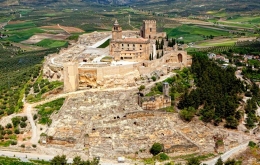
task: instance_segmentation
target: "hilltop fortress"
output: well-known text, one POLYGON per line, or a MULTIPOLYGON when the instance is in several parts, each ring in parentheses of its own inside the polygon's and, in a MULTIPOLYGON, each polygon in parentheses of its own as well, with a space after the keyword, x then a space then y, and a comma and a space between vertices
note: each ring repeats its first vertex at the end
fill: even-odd
POLYGON ((64 92, 70 92, 75 91, 81 88, 102 88, 129 87, 137 86, 145 81, 149 82, 152 76, 160 77, 169 73, 174 69, 185 67, 191 65, 192 60, 185 50, 179 50, 177 44, 173 47, 167 47, 166 33, 156 33, 156 20, 144 20, 140 32, 132 31, 123 31, 117 20, 116 19, 111 32, 94 32, 89 34, 85 34, 81 36, 76 44, 69 48, 61 50, 59 54, 48 56, 44 66, 44 76, 52 80, 57 80, 64 81, 64 92), (160 50, 156 49, 156 42, 161 42, 164 41, 164 44, 160 50), (105 48, 98 47, 101 45, 110 39, 110 44, 105 48))

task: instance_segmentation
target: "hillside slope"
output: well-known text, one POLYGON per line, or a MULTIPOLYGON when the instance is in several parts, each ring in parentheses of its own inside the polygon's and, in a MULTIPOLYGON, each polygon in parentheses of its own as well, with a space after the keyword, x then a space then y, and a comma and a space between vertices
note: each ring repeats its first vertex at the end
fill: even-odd
POLYGON ((224 4, 229 4, 230 7, 236 7, 245 8, 245 7, 249 9, 255 8, 259 6, 259 4, 258 0, 218 0, 218 2, 216 5, 216 0, 195 0, 191 1, 173 0, 0 0, 0 6, 22 5, 42 5, 42 4, 46 5, 59 4, 59 3, 64 4, 78 4, 82 2, 87 5, 89 5, 89 3, 108 4, 127 5, 141 5, 139 4, 147 5, 151 5, 161 3, 170 4, 174 3, 178 3, 191 7, 195 7, 189 5, 197 5, 200 7, 215 6, 222 6, 222 8, 228 7, 224 4))

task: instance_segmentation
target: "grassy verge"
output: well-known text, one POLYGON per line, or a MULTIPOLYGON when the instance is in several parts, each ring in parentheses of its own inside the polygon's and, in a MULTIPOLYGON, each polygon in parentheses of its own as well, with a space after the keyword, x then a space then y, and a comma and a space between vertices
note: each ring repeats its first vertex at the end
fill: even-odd
POLYGON ((53 40, 49 39, 45 39, 41 41, 36 44, 38 46, 39 46, 47 48, 51 48, 62 47, 66 47, 68 46, 68 42, 67 41, 53 40))
POLYGON ((110 39, 107 40, 102 44, 97 48, 106 48, 108 45, 109 47, 110 39))
POLYGON ((36 107, 38 109, 39 121, 40 124, 49 125, 53 122, 52 121, 50 118, 51 114, 59 110, 60 110, 60 109, 64 102, 65 98, 62 98, 55 100, 36 107))

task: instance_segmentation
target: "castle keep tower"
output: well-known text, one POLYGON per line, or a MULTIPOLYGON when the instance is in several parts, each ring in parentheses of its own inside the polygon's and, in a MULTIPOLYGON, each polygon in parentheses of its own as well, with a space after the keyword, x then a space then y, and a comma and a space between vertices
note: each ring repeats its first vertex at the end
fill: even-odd
POLYGON ((140 33, 141 37, 148 39, 154 39, 156 36, 157 31, 156 30, 156 21, 154 20, 144 20, 143 22, 143 26, 141 28, 140 33))
POLYGON ((79 86, 79 80, 78 67, 78 63, 72 62, 66 62, 68 63, 64 63, 64 70, 63 68, 64 74, 64 92, 73 92, 77 90, 79 86))
POLYGON ((112 38, 113 40, 122 39, 122 29, 117 20, 116 20, 112 29, 112 38))

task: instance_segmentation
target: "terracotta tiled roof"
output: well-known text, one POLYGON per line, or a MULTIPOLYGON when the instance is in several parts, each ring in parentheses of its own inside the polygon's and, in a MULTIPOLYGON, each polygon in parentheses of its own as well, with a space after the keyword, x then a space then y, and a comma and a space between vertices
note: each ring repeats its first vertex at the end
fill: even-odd
POLYGON ((114 41, 114 42, 127 43, 149 43, 149 40, 148 39, 140 38, 122 38, 124 39, 119 39, 114 41))

